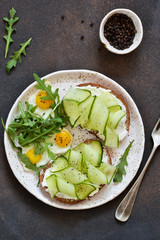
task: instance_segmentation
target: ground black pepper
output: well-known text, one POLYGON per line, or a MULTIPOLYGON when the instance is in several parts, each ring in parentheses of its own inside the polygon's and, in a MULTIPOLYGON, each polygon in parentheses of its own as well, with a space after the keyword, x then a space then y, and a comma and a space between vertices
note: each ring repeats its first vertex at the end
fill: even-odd
POLYGON ((124 14, 118 14, 116 13, 109 18, 104 27, 104 35, 105 37, 111 45, 117 49, 122 50, 128 48, 132 45, 134 37, 135 37, 136 31, 134 24, 131 18, 124 14))

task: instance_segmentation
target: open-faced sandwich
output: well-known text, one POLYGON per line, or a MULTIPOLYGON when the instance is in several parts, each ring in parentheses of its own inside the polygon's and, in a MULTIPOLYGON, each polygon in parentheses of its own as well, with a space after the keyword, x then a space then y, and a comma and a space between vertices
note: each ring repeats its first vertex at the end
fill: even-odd
POLYGON ((18 154, 25 170, 29 169, 35 172, 40 177, 40 187, 54 198, 64 203, 74 204, 86 199, 89 199, 99 192, 104 185, 110 184, 117 168, 112 163, 108 148, 118 148, 122 140, 127 136, 130 125, 130 114, 127 104, 122 97, 112 90, 98 84, 91 83, 81 84, 75 87, 70 87, 66 94, 60 99, 57 89, 53 92, 50 82, 46 82, 34 74, 35 79, 38 83, 35 87, 38 89, 36 93, 30 96, 25 106, 20 101, 18 105, 19 109, 19 114, 8 127, 7 132, 13 144, 18 150, 18 154), (75 135, 71 131, 77 129, 78 134, 82 134, 80 130, 84 130, 83 134, 89 133, 95 139, 83 140, 80 136, 78 144, 73 146, 75 135))
POLYGON ((116 169, 111 163, 111 159, 109 154, 106 148, 102 146, 101 142, 98 140, 89 140, 84 143, 80 143, 79 145, 74 148, 69 150, 63 155, 57 157, 53 163, 49 163, 46 168, 41 171, 40 180, 42 188, 50 194, 52 198, 55 197, 59 201, 72 204, 77 203, 85 199, 90 198, 96 194, 105 185, 110 184, 113 177, 116 169))
POLYGON ((86 129, 96 135, 100 140, 104 141, 104 145, 110 147, 119 147, 119 141, 123 140, 127 134, 129 130, 130 124, 130 115, 129 110, 127 104, 122 97, 112 90, 108 89, 105 87, 98 84, 91 83, 79 84, 76 88, 71 87, 63 99, 63 104, 65 112, 69 118, 69 121, 72 127, 80 126, 86 129))

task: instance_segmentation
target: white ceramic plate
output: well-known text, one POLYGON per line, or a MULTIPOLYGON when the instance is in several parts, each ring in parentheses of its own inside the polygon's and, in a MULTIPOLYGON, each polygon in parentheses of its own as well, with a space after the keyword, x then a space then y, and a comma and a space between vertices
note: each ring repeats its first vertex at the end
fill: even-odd
MULTIPOLYGON (((122 96, 129 106, 131 118, 131 122, 129 134, 125 138, 120 145, 119 149, 110 150, 113 165, 116 165, 119 161, 120 156, 123 154, 130 141, 135 140, 132 146, 127 159, 128 165, 126 168, 126 174, 123 178, 123 182, 116 184, 112 182, 109 186, 103 187, 100 192, 93 197, 89 200, 86 200, 74 205, 64 204, 50 198, 49 194, 46 193, 37 186, 38 179, 36 175, 32 172, 25 172, 15 150, 12 147, 10 143, 6 133, 5 133, 4 137, 4 141, 5 149, 9 164, 14 174, 17 179, 23 186, 25 188, 38 199, 47 204, 55 207, 63 209, 74 210, 87 209, 99 206, 108 202, 116 197, 125 190, 136 174, 139 168, 142 159, 144 148, 145 139, 144 134, 144 128, 142 120, 139 112, 135 103, 131 97, 126 91, 126 90, 114 81, 107 77, 99 73, 93 71, 83 70, 66 70, 52 73, 44 77, 46 79, 50 81, 55 89, 59 87, 59 93, 62 98, 71 85, 74 86, 80 83, 84 83, 89 82, 97 83, 105 86, 113 90, 122 96)), ((34 86, 36 83, 34 82, 22 92, 22 94, 18 97, 11 110, 8 116, 6 124, 7 128, 11 122, 17 114, 17 105, 19 101, 25 102, 30 94, 36 91, 34 86)))

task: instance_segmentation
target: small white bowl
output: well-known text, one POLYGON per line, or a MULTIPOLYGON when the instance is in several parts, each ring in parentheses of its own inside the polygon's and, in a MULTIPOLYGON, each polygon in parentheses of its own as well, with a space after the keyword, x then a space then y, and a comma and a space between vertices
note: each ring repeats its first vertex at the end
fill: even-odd
POLYGON ((137 48, 141 42, 143 37, 143 29, 141 21, 139 17, 132 11, 128 9, 116 9, 114 10, 113 10, 106 15, 101 22, 100 26, 99 35, 101 41, 108 50, 116 54, 125 54, 129 53, 137 48), (124 14, 131 18, 135 26, 136 30, 137 31, 133 40, 133 42, 131 46, 130 47, 123 50, 121 50, 117 49, 110 45, 110 44, 107 40, 104 35, 104 27, 109 18, 113 15, 118 13, 120 14, 124 14))

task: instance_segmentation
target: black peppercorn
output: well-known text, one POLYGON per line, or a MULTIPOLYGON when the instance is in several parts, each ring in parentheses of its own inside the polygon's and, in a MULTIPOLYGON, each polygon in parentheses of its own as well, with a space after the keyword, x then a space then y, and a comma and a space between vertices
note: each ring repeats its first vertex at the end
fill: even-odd
POLYGON ((122 50, 128 48, 132 45, 134 37, 135 37, 136 31, 134 24, 131 18, 124 14, 118 14, 116 13, 109 18, 104 27, 104 35, 110 44, 111 45, 117 49, 122 50))

